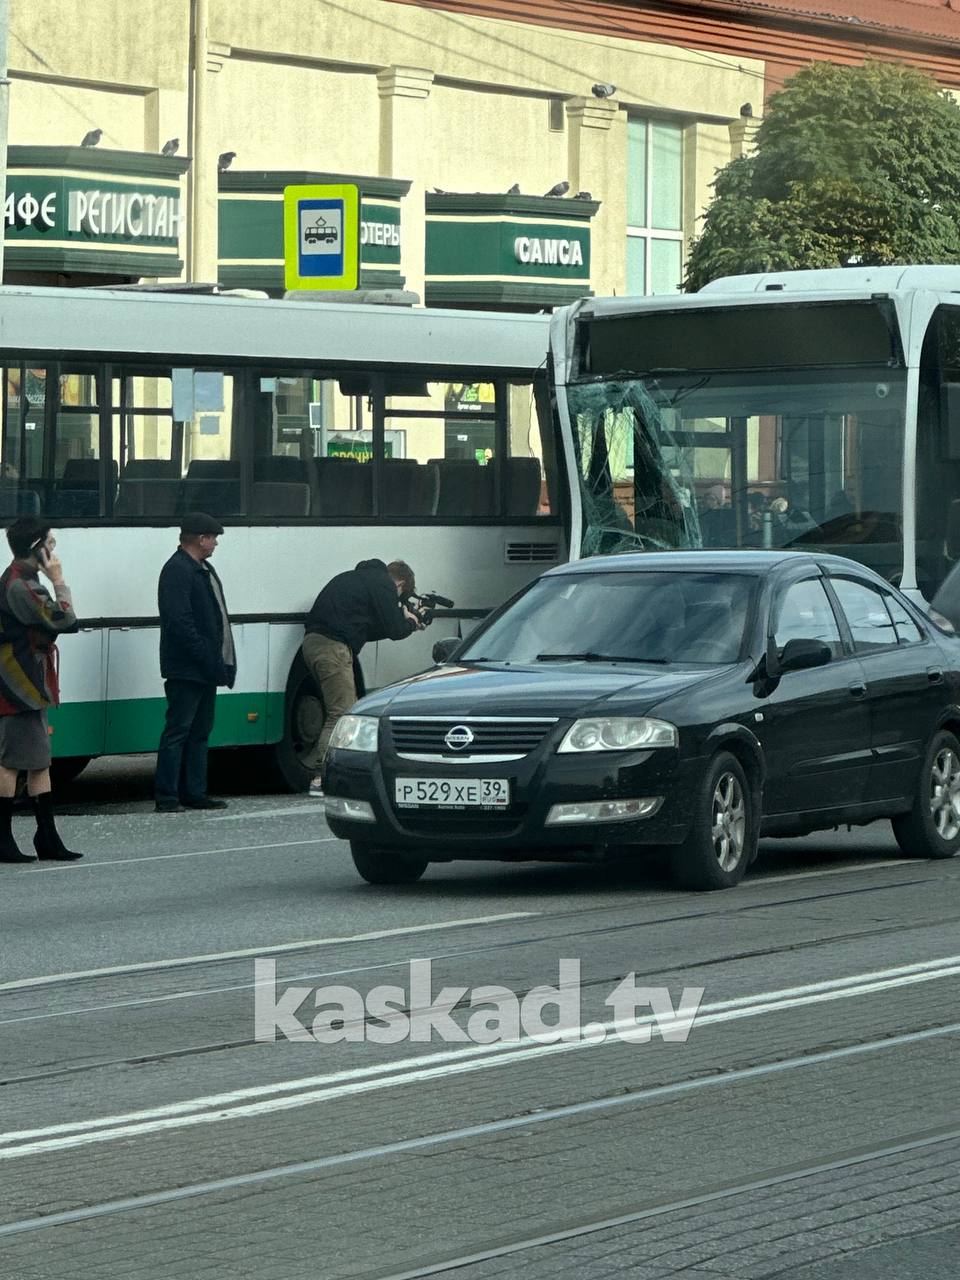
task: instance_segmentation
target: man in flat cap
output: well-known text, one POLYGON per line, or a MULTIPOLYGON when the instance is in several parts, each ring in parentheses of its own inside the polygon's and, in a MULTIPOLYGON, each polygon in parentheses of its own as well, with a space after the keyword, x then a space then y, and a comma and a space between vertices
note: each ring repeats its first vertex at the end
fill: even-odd
POLYGON ((224 527, 214 518, 203 513, 188 513, 182 516, 179 547, 164 566, 159 577, 160 664, 167 702, 166 721, 159 745, 155 779, 156 811, 164 813, 181 812, 185 809, 225 809, 227 802, 207 796, 207 765, 208 739, 213 726, 217 686, 233 687, 236 673, 236 654, 221 581, 209 561, 224 527))

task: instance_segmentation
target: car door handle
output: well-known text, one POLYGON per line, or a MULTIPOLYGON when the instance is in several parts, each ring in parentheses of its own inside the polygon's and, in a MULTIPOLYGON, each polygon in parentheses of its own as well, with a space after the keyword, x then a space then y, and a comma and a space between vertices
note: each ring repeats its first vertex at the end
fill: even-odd
POLYGON ((932 684, 939 684, 943 683, 943 671, 938 668, 928 668, 927 673, 928 681, 932 684))
POLYGON ((856 698, 862 698, 866 696, 867 692, 867 688, 866 684, 861 682, 862 683, 852 683, 849 687, 849 691, 852 696, 856 698))

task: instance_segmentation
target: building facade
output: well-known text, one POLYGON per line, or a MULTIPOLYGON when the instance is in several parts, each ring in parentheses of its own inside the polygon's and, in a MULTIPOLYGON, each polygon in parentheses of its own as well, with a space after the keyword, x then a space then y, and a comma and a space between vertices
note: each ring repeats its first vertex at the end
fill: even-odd
POLYGON ((584 294, 673 292, 681 281, 685 248, 696 231, 717 169, 749 145, 766 97, 812 58, 854 63, 868 57, 906 59, 950 86, 960 86, 960 11, 928 0, 689 0, 685 3, 537 0, 282 0, 171 0, 153 7, 103 0, 80 6, 65 0, 13 0, 10 39, 10 136, 4 280, 75 284, 184 279, 279 291, 282 287, 282 191, 290 182, 356 181, 362 200, 361 284, 414 290, 427 304, 541 309, 584 294))

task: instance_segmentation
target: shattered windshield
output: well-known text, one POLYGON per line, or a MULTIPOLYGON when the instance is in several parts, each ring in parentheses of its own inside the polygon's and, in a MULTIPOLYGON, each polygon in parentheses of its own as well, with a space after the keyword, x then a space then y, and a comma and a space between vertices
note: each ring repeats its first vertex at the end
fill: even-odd
POLYGON ((895 571, 901 564, 901 470, 904 428, 905 371, 882 366, 866 369, 714 371, 674 370, 584 380, 567 387, 579 473, 583 518, 582 555, 644 549, 821 547, 853 556, 885 573, 895 571))

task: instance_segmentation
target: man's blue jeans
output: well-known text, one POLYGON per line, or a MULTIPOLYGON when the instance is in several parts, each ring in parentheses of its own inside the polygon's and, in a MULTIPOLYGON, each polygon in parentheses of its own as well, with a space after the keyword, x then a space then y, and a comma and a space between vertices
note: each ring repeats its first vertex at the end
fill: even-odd
POLYGON ((207 767, 208 739, 214 723, 216 685, 186 680, 167 680, 164 685, 167 702, 166 719, 158 750, 155 778, 155 794, 157 801, 196 800, 207 796, 207 767))

